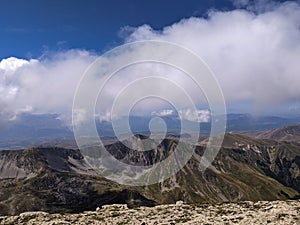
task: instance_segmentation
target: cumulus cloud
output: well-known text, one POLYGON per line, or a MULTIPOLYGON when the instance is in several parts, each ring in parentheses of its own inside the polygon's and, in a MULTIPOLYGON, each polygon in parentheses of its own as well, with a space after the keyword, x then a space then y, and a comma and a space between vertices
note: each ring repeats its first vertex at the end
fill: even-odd
POLYGON ((11 57, 0 61, 0 101, 2 122, 15 119, 17 115, 24 112, 39 113, 58 113, 70 115, 72 104, 73 96, 78 83, 86 68, 95 58, 95 56, 89 52, 78 50, 69 50, 71 51, 57 53, 48 58, 31 60, 20 59, 11 57))
MULTIPOLYGON (((295 2, 276 3, 272 2, 260 1, 259 4, 250 4, 248 9, 238 9, 230 11, 211 11, 207 18, 198 18, 194 17, 182 20, 161 30, 154 30, 148 25, 144 25, 135 29, 127 39, 128 42, 133 41, 155 39, 174 42, 186 47, 193 51, 207 63, 213 71, 219 81, 224 93, 227 103, 247 101, 256 103, 260 105, 279 103, 286 101, 294 100, 300 97, 300 68, 299 64, 300 52, 300 5, 295 2)), ((246 6, 249 1, 236 1, 240 4, 246 6)))
POLYGON ((178 111, 188 104, 182 94, 192 97, 197 107, 199 102, 204 102, 206 101, 203 94, 192 79, 181 71, 172 67, 157 63, 141 63, 127 67, 116 73, 112 78, 107 81, 98 98, 97 112, 101 121, 105 120, 106 121, 111 117, 116 118, 126 116, 127 111, 120 110, 118 115, 111 113, 110 109, 112 109, 115 98, 123 98, 119 103, 125 106, 124 108, 132 106, 130 113, 133 115, 144 116, 152 115, 163 116, 171 115, 174 113, 167 108, 176 108, 178 111), (149 90, 155 92, 156 97, 146 97, 149 90), (140 102, 135 102, 132 100, 133 96, 143 97, 140 102), (167 102, 173 100, 172 102, 167 102))
POLYGON ((195 122, 208 122, 210 121, 211 113, 209 110, 196 110, 196 111, 189 109, 185 109, 183 110, 179 110, 179 112, 178 112, 181 118, 184 119, 195 122))
POLYGON ((6 73, 12 73, 19 68, 25 65, 27 65, 33 62, 35 62, 35 60, 32 60, 28 61, 23 59, 19 59, 14 57, 9 57, 9 58, 1 60, 0 65, 0 70, 4 71, 6 73))
POLYGON ((171 109, 164 109, 162 110, 157 112, 157 111, 152 112, 151 114, 155 116, 166 116, 175 115, 175 111, 171 109))
POLYGON ((159 111, 154 111, 150 114, 153 116, 157 116, 161 117, 166 116, 180 116, 180 118, 191 121, 196 122, 209 122, 211 117, 211 112, 208 110, 195 110, 197 111, 190 109, 181 109, 176 112, 175 110, 171 109, 164 109, 159 111))

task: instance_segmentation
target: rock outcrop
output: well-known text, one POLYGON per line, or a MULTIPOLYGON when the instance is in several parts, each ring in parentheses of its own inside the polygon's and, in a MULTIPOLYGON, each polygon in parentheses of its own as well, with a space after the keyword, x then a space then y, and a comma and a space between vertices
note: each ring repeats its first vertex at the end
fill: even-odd
POLYGON ((66 224, 79 225, 91 224, 108 225, 126 224, 139 225, 155 225, 164 224, 168 225, 183 224, 200 225, 204 224, 208 225, 239 224, 255 224, 286 225, 295 225, 300 223, 300 201, 282 201, 264 202, 266 201, 253 202, 245 201, 247 202, 214 204, 192 204, 194 205, 181 204, 161 205, 153 207, 139 207, 134 209, 130 209, 125 205, 106 205, 94 211, 88 211, 77 214, 50 214, 43 212, 28 212, 15 216, 10 216, 0 217, 0 224, 10 224, 19 225, 23 224, 34 225, 66 224))

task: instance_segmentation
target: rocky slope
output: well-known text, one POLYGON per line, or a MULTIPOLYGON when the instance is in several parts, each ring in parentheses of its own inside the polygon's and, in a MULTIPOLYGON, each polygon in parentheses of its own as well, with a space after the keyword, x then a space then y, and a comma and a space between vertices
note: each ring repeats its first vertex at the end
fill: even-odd
POLYGON ((153 206, 154 202, 145 198, 139 193, 125 186, 121 186, 102 177, 96 176, 94 172, 86 164, 82 156, 78 150, 74 150, 54 148, 50 149, 47 148, 43 149, 31 149, 12 151, 0 151, 0 214, 16 214, 27 211, 43 210, 49 212, 79 212, 85 210, 91 210, 100 205, 118 203, 125 203, 132 207, 142 205, 153 206))
POLYGON ((197 171, 201 156, 204 150, 205 144, 201 143, 197 148, 194 156, 181 171, 169 179, 159 184, 148 186, 141 192, 150 198, 154 199, 158 199, 159 203, 172 203, 174 199, 179 200, 183 199, 187 202, 191 203, 196 202, 215 202, 230 201, 253 200, 267 200, 299 198, 300 185, 299 181, 300 177, 299 168, 300 145, 295 143, 284 143, 251 139, 247 137, 236 135, 226 135, 223 146, 210 168, 203 172, 197 171))
POLYGON ((29 212, 23 213, 17 216, 12 216, 0 217, 0 224, 12 224, 16 225, 20 224, 37 225, 64 224, 71 224, 82 225, 86 224, 117 225, 126 224, 147 225, 164 224, 168 225, 181 224, 204 224, 209 225, 222 224, 246 224, 295 225, 300 223, 300 201, 281 201, 267 202, 263 201, 257 202, 248 202, 213 204, 198 204, 188 205, 181 202, 171 205, 161 205, 153 207, 141 207, 133 209, 128 209, 127 205, 106 205, 96 211, 89 211, 78 214, 50 214, 43 212, 29 212))
MULTIPOLYGON (((14 151, 0 151, 0 214, 4 215, 11 214, 15 215, 27 211, 43 210, 49 212, 81 212, 87 210, 92 210, 99 206, 107 204, 128 204, 129 208, 142 205, 151 206, 159 204, 171 204, 183 199, 186 203, 204 203, 235 202, 249 200, 255 201, 266 200, 286 200, 299 198, 300 186, 300 143, 292 142, 279 142, 272 140, 261 140, 240 135, 226 134, 221 150, 210 168, 203 172, 198 170, 200 160, 205 148, 205 141, 199 143, 196 147, 196 152, 182 170, 168 179, 161 183, 143 187, 133 187, 120 185, 97 175, 88 165, 79 151, 60 148, 38 148, 14 151)), ((177 145, 178 140, 174 139, 166 139, 154 150, 141 152, 129 149, 119 142, 107 144, 106 148, 118 159, 130 164, 143 165, 150 165, 167 157, 177 145)))

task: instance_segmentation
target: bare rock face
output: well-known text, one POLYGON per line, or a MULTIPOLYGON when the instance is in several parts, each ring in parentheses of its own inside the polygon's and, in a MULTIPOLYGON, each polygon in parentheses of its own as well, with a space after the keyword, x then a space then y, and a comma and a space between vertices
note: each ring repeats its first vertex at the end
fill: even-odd
POLYGON ((17 224, 39 225, 62 224, 76 224, 80 225, 89 224, 100 224, 104 225, 119 224, 150 225, 166 224, 170 225, 177 224, 221 224, 268 224, 275 225, 279 224, 286 225, 295 225, 300 223, 300 201, 279 201, 267 202, 265 201, 253 202, 245 201, 247 202, 214 204, 201 204, 193 205, 183 204, 161 205, 154 207, 141 207, 133 209, 128 209, 127 205, 106 205, 96 211, 89 211, 78 214, 50 214, 42 212, 31 212, 23 213, 17 216, 10 216, 0 217, 0 224, 17 224))
POLYGON ((37 152, 30 149, 26 149, 28 150, 13 151, 9 150, 0 152, 0 180, 3 179, 15 179, 28 178, 36 176, 38 172, 42 169, 43 161, 43 157, 37 153, 37 152))

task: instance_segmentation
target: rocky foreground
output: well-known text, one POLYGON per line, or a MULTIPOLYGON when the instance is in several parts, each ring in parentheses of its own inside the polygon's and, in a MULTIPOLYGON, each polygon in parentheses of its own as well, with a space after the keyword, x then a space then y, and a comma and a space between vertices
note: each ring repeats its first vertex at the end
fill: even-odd
POLYGON ((112 205, 107 205, 96 209, 96 211, 89 211, 77 214, 51 214, 44 212, 29 212, 23 213, 17 216, 6 216, 0 217, 0 224, 40 224, 92 224, 136 224, 140 225, 161 224, 224 224, 273 224, 296 225, 300 224, 300 200, 295 201, 268 201, 250 202, 248 201, 236 203, 208 204, 190 205, 184 204, 180 201, 175 204, 167 205, 161 205, 153 207, 141 207, 133 209, 128 209, 127 205, 122 205, 118 204, 112 205))

